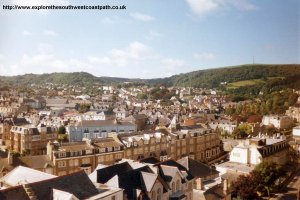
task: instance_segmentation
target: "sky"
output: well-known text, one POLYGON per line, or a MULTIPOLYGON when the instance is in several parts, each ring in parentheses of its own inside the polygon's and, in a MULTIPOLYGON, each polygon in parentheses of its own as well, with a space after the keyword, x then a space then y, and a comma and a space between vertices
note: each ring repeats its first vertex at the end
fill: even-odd
POLYGON ((56 0, 1 0, 0 17, 0 75, 17 75, 29 73, 38 74, 56 72, 70 72, 85 71, 97 76, 104 76, 134 78, 151 78, 166 77, 176 74, 205 69, 253 63, 253 56, 255 63, 274 64, 300 64, 300 36, 299 32, 300 10, 299 0, 175 0, 56 0), (126 10, 54 10, 48 11, 22 10, 2 10, 3 5, 16 5, 126 5, 126 10))

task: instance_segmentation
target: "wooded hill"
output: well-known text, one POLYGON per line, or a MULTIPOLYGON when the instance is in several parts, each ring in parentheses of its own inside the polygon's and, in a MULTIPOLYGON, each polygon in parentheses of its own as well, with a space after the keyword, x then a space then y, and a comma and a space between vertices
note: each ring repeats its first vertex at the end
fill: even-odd
MULTIPOLYGON (((15 76, 0 76, 0 81, 11 85, 20 86, 24 86, 34 84, 38 84, 38 85, 47 83, 72 85, 87 86, 94 84, 104 85, 107 84, 122 84, 125 82, 130 82, 140 84, 175 86, 187 86, 207 88, 214 88, 225 87, 220 85, 221 82, 227 82, 227 84, 246 80, 252 82, 255 80, 257 84, 240 85, 243 87, 253 87, 253 85, 262 84, 272 86, 280 86, 300 89, 300 64, 286 64, 274 65, 257 64, 253 65, 245 65, 219 68, 202 70, 171 76, 171 77, 155 79, 135 79, 111 77, 97 77, 91 74, 85 72, 63 73, 55 73, 36 75, 38 74, 30 74, 15 76)), ((234 88, 239 90, 239 87, 234 88)))

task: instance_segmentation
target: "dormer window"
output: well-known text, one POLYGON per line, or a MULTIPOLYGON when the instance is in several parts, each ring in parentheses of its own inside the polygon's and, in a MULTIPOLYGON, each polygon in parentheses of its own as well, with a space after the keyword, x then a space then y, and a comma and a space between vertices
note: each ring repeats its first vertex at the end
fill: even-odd
POLYGON ((85 151, 87 155, 88 154, 92 154, 92 150, 90 149, 89 149, 85 151))
POLYGON ((67 157, 66 156, 66 152, 60 152, 59 154, 59 158, 67 157))
POLYGON ((112 151, 112 147, 107 147, 107 151, 110 152, 112 151))

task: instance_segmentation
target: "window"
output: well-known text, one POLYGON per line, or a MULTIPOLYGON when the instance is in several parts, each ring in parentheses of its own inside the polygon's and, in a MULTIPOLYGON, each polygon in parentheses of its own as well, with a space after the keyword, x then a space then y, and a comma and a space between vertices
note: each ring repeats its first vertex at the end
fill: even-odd
POLYGON ((108 162, 113 160, 113 155, 111 153, 110 155, 106 155, 105 157, 105 161, 108 162))
POLYGON ((88 154, 92 154, 92 150, 90 149, 89 149, 85 151, 87 155, 88 154))
POLYGON ((206 151, 206 158, 209 158, 210 156, 210 152, 208 151, 206 151))
POLYGON ((116 196, 112 196, 111 199, 112 200, 116 200, 116 196))
POLYGON ((79 164, 79 160, 78 159, 74 159, 74 166, 78 166, 79 164))
POLYGON ((90 164, 90 158, 82 158, 82 164, 90 164))
POLYGON ((107 151, 110 152, 112 151, 112 147, 107 147, 107 151))
POLYGON ((155 200, 156 198, 156 192, 154 191, 152 191, 151 196, 153 198, 150 198, 155 200))
POLYGON ((175 188, 175 182, 172 182, 172 193, 175 193, 176 189, 175 188))
POLYGON ((69 166, 72 167, 74 166, 74 160, 70 159, 72 160, 69 160, 69 166))
POLYGON ((62 158, 66 157, 66 152, 60 152, 59 155, 60 158, 62 158))
POLYGON ((115 155, 115 158, 118 159, 122 159, 123 156, 121 156, 123 155, 119 153, 115 155))
POLYGON ((161 200, 161 194, 162 196, 161 188, 158 188, 157 193, 157 200, 161 200))
POLYGON ((84 138, 89 138, 89 136, 90 134, 88 133, 84 133, 84 138))
POLYGON ((176 191, 179 191, 180 189, 180 185, 179 180, 177 180, 176 185, 176 191))
POLYGON ((99 156, 98 159, 98 163, 103 163, 105 160, 105 156, 99 156))
POLYGON ((61 168, 66 167, 66 161, 59 161, 58 164, 58 168, 61 168))

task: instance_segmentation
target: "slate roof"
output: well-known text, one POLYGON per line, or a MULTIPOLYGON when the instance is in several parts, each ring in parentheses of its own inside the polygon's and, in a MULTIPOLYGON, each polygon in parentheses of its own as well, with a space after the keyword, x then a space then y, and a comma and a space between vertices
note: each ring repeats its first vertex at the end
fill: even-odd
POLYGON ((134 126, 134 124, 129 122, 118 122, 115 120, 82 120, 82 122, 78 123, 78 125, 86 127, 90 127, 105 126, 110 126, 114 125, 114 126, 118 124, 122 125, 133 126, 134 126))
MULTIPOLYGON (((125 173, 119 175, 119 187, 124 189, 128 199, 132 200, 136 200, 137 198, 137 190, 146 191, 147 191, 147 187, 146 184, 148 184, 148 180, 146 180, 144 181, 142 173, 144 172, 153 173, 149 166, 145 166, 134 170, 131 170, 125 173)), ((145 200, 150 199, 150 198, 145 195, 144 198, 145 200)))
POLYGON ((223 192, 223 187, 219 185, 216 186, 211 188, 204 192, 205 199, 210 200, 224 200, 222 199, 226 198, 227 194, 223 192))
POLYGON ((24 186, 15 186, 17 187, 12 187, 7 189, 1 190, 0 191, 0 199, 3 200, 13 200, 15 199, 30 200, 26 192, 23 187, 24 186))
POLYGON ((143 163, 156 164, 160 162, 157 158, 153 157, 149 157, 139 160, 142 164, 143 163))
POLYGON ((66 99, 46 99, 46 104, 67 104, 68 102, 68 100, 66 99))
POLYGON ((97 182, 100 183, 104 184, 110 180, 110 179, 116 175, 119 175, 128 171, 132 170, 132 168, 128 162, 125 162, 123 163, 112 165, 108 167, 101 169, 97 170, 97 182))
MULTIPOLYGON (((90 180, 84 170, 63 176, 29 184, 37 198, 42 200, 45 199, 53 199, 52 193, 52 189, 61 190, 72 194, 80 199, 85 199, 96 195, 106 190, 98 191, 97 189, 90 180)), ((2 200, 20 199, 25 200, 29 199, 23 187, 24 186, 18 186, 10 188, 4 190, 0 190, 0 199, 2 200)))
POLYGON ((21 166, 18 166, 10 172, 0 179, 0 181, 11 186, 14 186, 29 183, 45 180, 50 179, 56 177, 56 176, 46 173, 40 171, 25 167, 21 166))
POLYGON ((216 170, 205 164, 198 161, 192 159, 188 157, 185 157, 177 161, 179 163, 188 169, 193 176, 196 177, 201 178, 209 176, 214 174, 218 174, 220 173, 216 170))
POLYGON ((54 166, 54 163, 53 163, 48 155, 38 155, 34 156, 27 156, 14 158, 14 161, 13 166, 20 165, 35 169, 41 169, 45 168, 49 165, 50 166, 54 166))
MULTIPOLYGON (((161 165, 170 166, 176 167, 181 171, 185 171, 187 174, 187 180, 192 180, 194 177, 187 168, 186 168, 182 165, 175 161, 171 159, 164 161, 154 164, 154 166, 158 166, 161 170, 161 166, 160 168, 161 165)), ((160 173, 161 173, 160 175, 164 178, 165 176, 161 171, 160 169, 160 173)), ((167 177, 166 177, 167 179, 169 178, 167 177)))

